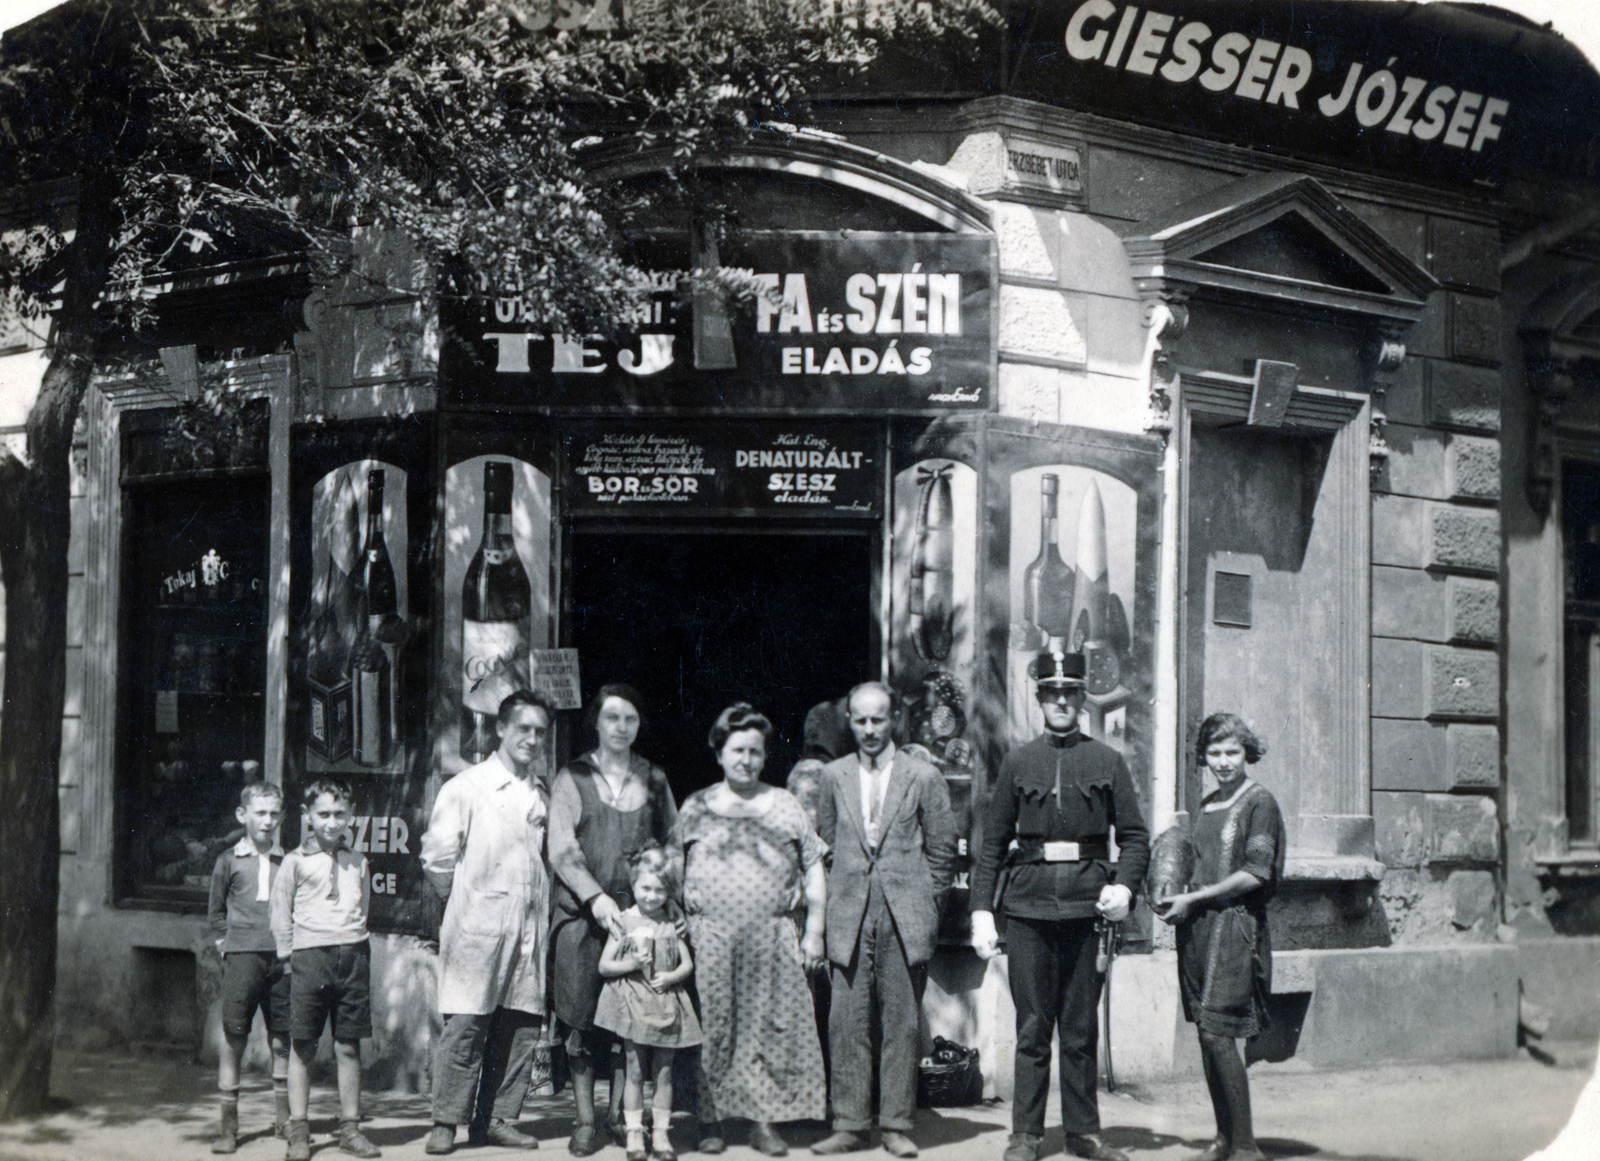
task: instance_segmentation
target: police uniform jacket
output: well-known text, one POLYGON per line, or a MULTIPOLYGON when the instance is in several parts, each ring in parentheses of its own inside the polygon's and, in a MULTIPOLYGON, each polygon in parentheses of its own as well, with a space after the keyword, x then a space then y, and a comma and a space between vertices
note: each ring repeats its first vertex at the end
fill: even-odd
POLYGON ((972 907, 977 910, 991 907, 997 881, 1004 872, 1006 880, 999 910, 1004 915, 1037 920, 1091 919, 1102 886, 1118 882, 1137 893, 1149 862, 1149 836, 1127 766, 1116 750, 1079 732, 1061 736, 1048 732, 1009 753, 1002 764, 985 813, 983 838, 972 882, 972 907), (1046 861, 1045 842, 1078 842, 1084 847, 1079 861, 1046 861), (1120 860, 1112 864, 1106 844, 1114 831, 1120 860), (1007 852, 1014 838, 1018 848, 1007 852))

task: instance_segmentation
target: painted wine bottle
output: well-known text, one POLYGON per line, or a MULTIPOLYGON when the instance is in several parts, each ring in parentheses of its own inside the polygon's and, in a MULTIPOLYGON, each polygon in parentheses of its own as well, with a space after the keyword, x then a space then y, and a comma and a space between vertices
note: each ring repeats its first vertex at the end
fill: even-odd
POLYGON ((529 652, 531 641, 531 584, 514 544, 512 525, 513 471, 510 462, 488 460, 484 466, 484 518, 482 538, 465 574, 462 598, 462 693, 460 755, 472 764, 487 758, 499 745, 494 724, 501 700, 514 691, 530 687, 529 652))

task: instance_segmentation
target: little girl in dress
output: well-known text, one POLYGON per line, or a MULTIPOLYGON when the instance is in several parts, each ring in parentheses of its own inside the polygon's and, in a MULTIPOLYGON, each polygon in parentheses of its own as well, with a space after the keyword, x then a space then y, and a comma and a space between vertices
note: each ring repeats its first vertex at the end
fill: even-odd
POLYGON ((623 1107, 628 1161, 644 1161, 643 1082, 647 1064, 655 1070, 650 1153, 659 1161, 675 1161, 668 1135, 673 1098, 672 1073, 675 1049, 701 1044, 702 1032, 684 985, 693 971, 693 961, 669 911, 672 877, 668 856, 660 847, 651 846, 641 850, 632 862, 631 877, 635 905, 620 913, 624 937, 610 936, 599 961, 599 972, 606 980, 593 1018, 596 1026, 616 1033, 623 1040, 626 1064, 623 1107))

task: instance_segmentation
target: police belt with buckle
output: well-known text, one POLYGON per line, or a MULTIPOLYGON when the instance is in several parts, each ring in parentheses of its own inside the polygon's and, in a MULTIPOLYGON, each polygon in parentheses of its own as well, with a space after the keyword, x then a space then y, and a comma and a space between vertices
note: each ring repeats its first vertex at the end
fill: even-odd
POLYGON ((1065 863, 1095 860, 1110 860, 1109 843, 1104 839, 1071 842, 1034 839, 1019 839, 1010 856, 1011 865, 1020 865, 1043 863, 1065 863))

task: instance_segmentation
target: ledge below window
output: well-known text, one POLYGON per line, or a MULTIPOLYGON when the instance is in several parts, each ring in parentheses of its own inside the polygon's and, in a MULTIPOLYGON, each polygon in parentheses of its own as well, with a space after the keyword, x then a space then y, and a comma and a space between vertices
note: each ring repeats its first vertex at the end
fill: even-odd
POLYGON ((1382 879, 1385 869, 1382 863, 1374 859, 1357 856, 1291 856, 1285 859, 1284 878, 1285 882, 1374 882, 1382 879))
POLYGON ((1534 861, 1545 873, 1575 875, 1600 875, 1600 849, 1590 848, 1581 848, 1558 854, 1537 856, 1534 861))

